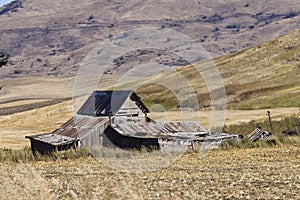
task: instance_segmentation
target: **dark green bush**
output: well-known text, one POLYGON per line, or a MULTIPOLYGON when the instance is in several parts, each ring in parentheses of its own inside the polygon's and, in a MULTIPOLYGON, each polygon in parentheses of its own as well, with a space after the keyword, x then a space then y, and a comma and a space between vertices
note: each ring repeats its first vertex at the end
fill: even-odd
POLYGON ((241 25, 234 24, 230 24, 225 27, 225 28, 229 29, 233 29, 241 27, 239 26, 241 25))

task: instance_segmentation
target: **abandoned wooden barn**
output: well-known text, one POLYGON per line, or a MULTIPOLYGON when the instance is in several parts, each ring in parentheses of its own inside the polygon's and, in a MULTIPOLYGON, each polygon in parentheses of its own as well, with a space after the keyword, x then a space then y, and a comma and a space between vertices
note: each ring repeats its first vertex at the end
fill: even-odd
POLYGON ((50 133, 35 135, 25 136, 30 140, 32 151, 37 151, 43 154, 48 152, 64 150, 74 147, 84 146, 88 148, 99 147, 116 147, 124 149, 140 149, 143 147, 154 149, 160 149, 162 144, 169 141, 192 145, 194 141, 221 140, 236 137, 231 135, 217 135, 211 134, 197 122, 178 122, 156 123, 147 117, 149 111, 139 97, 134 91, 94 91, 80 108, 77 114, 57 129, 50 133))
MULTIPOLYGON (((88 98, 78 111, 77 114, 57 129, 50 133, 36 135, 26 136, 31 142, 31 147, 33 151, 38 151, 41 153, 47 153, 56 150, 63 150, 68 149, 73 146, 85 146, 89 148, 97 146, 112 146, 110 141, 106 137, 109 131, 111 135, 115 135, 114 138, 119 138, 119 140, 114 140, 114 146, 125 148, 133 148, 135 147, 140 148, 141 144, 145 146, 153 146, 158 148, 157 139, 149 138, 143 138, 145 139, 131 137, 128 145, 124 145, 123 139, 121 135, 116 136, 117 133, 107 128, 114 123, 128 123, 145 122, 148 120, 147 115, 149 111, 134 91, 94 91, 88 98)), ((128 135, 124 137, 129 141, 128 135)))

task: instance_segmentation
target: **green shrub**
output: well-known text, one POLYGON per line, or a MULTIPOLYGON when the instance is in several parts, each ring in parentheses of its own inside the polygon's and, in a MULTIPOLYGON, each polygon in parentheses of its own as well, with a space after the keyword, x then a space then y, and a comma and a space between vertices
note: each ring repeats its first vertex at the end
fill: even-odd
MULTIPOLYGON (((267 147, 271 146, 290 145, 295 145, 300 146, 300 134, 298 131, 298 136, 289 136, 282 134, 282 131, 289 129, 290 130, 295 130, 297 133, 296 126, 300 121, 299 117, 293 116, 291 117, 285 117, 278 121, 273 119, 272 124, 274 132, 273 134, 273 139, 266 141, 260 141, 254 142, 250 141, 247 137, 241 140, 232 140, 224 141, 221 145, 221 149, 242 148, 246 148, 267 147)), ((270 125, 268 120, 266 120, 261 122, 257 121, 251 121, 247 123, 243 123, 239 125, 224 126, 223 132, 241 134, 245 136, 252 132, 258 125, 264 130, 270 131, 270 125)))
POLYGON ((261 141, 261 140, 253 142, 247 138, 244 138, 240 140, 234 139, 223 141, 221 144, 221 149, 226 149, 224 150, 233 149, 237 149, 252 148, 269 147, 276 146, 280 146, 281 144, 277 138, 271 139, 273 140, 265 141, 261 141))
POLYGON ((8 62, 8 60, 10 56, 7 52, 1 51, 0 52, 0 67, 1 67, 7 64, 8 62))
POLYGON ((248 28, 251 29, 255 28, 255 26, 253 25, 249 25, 248 28))
MULTIPOLYGON (((262 129, 271 132, 270 127, 269 120, 267 119, 263 121, 256 121, 252 120, 252 121, 246 123, 246 122, 236 125, 224 126, 223 131, 223 132, 234 133, 244 135, 246 135, 250 133, 258 126, 262 127, 262 129)), ((287 136, 282 135, 282 131, 289 129, 292 130, 296 130, 296 124, 300 122, 300 118, 296 116, 290 116, 292 117, 287 117, 283 118, 280 120, 272 120, 273 131, 272 135, 279 137, 279 141, 280 139, 279 135, 280 136, 285 137, 287 136)))

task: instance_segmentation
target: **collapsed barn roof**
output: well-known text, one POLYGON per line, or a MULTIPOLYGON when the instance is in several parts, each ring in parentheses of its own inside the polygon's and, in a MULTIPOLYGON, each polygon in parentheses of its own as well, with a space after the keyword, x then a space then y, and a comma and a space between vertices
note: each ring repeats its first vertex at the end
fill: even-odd
POLYGON ((141 147, 141 145, 158 146, 158 139, 166 140, 194 142, 195 141, 220 141, 224 139, 234 138, 237 135, 223 134, 214 134, 209 132, 198 122, 169 122, 161 123, 149 122, 146 114, 150 112, 135 92, 127 90, 123 91, 118 90, 116 91, 94 91, 88 98, 78 111, 76 115, 52 132, 47 134, 43 134, 26 136, 31 142, 32 151, 36 150, 42 153, 58 150, 63 150, 73 147, 78 140, 82 145, 87 147, 104 146, 111 142, 122 148, 141 147))

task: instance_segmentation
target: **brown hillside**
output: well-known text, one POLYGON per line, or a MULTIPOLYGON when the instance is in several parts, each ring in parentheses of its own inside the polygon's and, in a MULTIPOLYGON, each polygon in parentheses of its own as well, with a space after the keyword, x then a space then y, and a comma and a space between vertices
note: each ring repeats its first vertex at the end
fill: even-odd
POLYGON ((184 33, 203 44, 204 48, 214 56, 218 56, 235 52, 260 43, 286 33, 299 27, 300 16, 299 11, 299 2, 295 0, 287 1, 275 0, 271 1, 265 0, 256 1, 244 0, 239 1, 233 0, 228 1, 188 0, 183 2, 178 0, 161 1, 157 0, 151 1, 144 1, 132 0, 124 2, 107 0, 99 2, 88 0, 81 1, 73 0, 40 1, 36 0, 29 1, 17 0, 12 3, 0 9, 0 40, 1 48, 9 52, 12 56, 7 67, 0 69, 0 77, 51 76, 74 75, 83 59, 96 44, 106 39, 110 34, 114 35, 125 30, 141 27, 159 27, 164 26, 184 33))
MULTIPOLYGON (((257 46, 229 55, 217 58, 212 60, 218 68, 223 80, 226 92, 227 100, 227 108, 242 109, 256 109, 276 107, 300 107, 300 86, 299 82, 300 76, 300 45, 300 30, 297 30, 271 41, 265 42, 257 46)), ((194 67, 190 66, 179 70, 189 82, 191 86, 197 93, 200 107, 210 106, 210 95, 216 91, 209 92, 203 78, 194 67)), ((144 96, 150 98, 149 104, 155 103, 154 101, 162 103, 169 108, 174 106, 177 102, 172 100, 174 96, 166 100, 164 99, 166 90, 150 84, 150 85, 139 90, 144 96), (158 91, 153 95, 150 91, 158 91), (172 105, 166 104, 166 102, 171 102, 172 105)), ((163 75, 153 82, 169 82, 174 79, 174 72, 166 75, 163 75)), ((207 61, 196 64, 198 69, 204 69, 212 61, 207 61)), ((186 90, 185 86, 180 86, 182 91, 186 90)))

